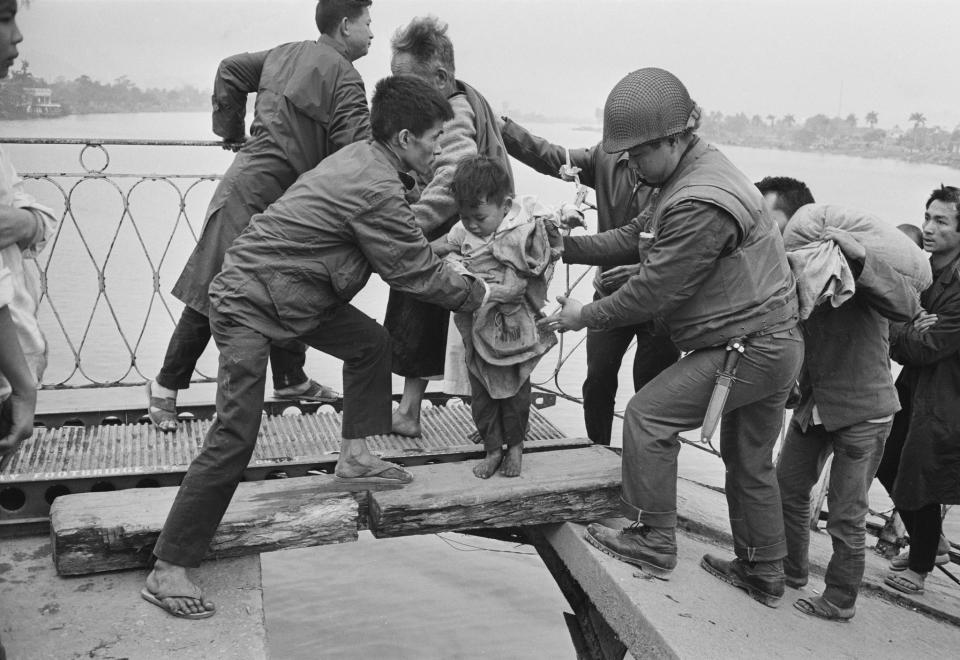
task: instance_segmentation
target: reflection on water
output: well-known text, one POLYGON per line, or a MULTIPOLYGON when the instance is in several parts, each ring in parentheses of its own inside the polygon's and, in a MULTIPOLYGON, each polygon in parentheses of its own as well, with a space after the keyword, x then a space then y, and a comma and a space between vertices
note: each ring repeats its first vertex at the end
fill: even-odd
MULTIPOLYGON (((531 550, 452 534, 447 538, 488 549, 475 550, 435 537, 374 541, 366 534, 359 543, 268 554, 263 557, 265 598, 271 649, 276 658, 575 658, 561 614, 567 606, 545 568, 531 550)), ((213 184, 204 184, 185 199, 190 226, 181 222, 170 243, 165 242, 178 218, 177 195, 164 183, 144 183, 131 197, 130 215, 136 219, 139 235, 118 205, 116 192, 103 181, 80 185, 71 202, 90 238, 87 246, 80 245, 75 227, 65 227, 50 282, 50 295, 69 335, 58 334, 53 308, 47 302, 40 313, 51 343, 51 364, 46 381, 64 379, 74 367, 69 342, 78 344, 86 331, 87 343, 82 358, 97 379, 117 378, 130 368, 129 350, 116 331, 114 319, 134 341, 138 366, 147 377, 157 372, 174 322, 158 300, 147 315, 152 288, 148 262, 159 271, 161 291, 175 319, 181 307, 168 293, 190 251, 192 230, 198 231, 213 184), (97 274, 90 257, 101 260, 110 251, 110 262, 104 273, 112 299, 97 303, 97 274)), ((819 201, 852 205, 869 210, 894 223, 919 223, 927 194, 941 182, 958 185, 960 172, 946 167, 820 154, 729 148, 724 151, 754 180, 770 175, 788 175, 806 180, 819 201)), ((87 137, 209 139, 209 115, 202 113, 69 116, 49 121, 3 121, 4 135, 31 137, 87 137)), ((110 172, 218 174, 227 168, 232 155, 214 148, 195 149, 111 147, 110 172)), ((76 147, 37 147, 6 145, 20 171, 79 171, 76 147)), ((515 164, 518 192, 537 195, 552 204, 573 200, 573 187, 515 164)), ((722 486, 724 471, 718 459, 689 448, 681 453, 681 473, 702 482, 722 486)), ((572 148, 597 143, 600 134, 550 123, 529 128, 572 148)), ((562 401, 545 414, 569 436, 586 436, 579 407, 562 401)), ((310 350, 306 369, 313 377, 342 390, 339 362, 310 350)), ((388 289, 376 277, 355 301, 356 307, 381 320, 388 289)), ((566 364, 557 381, 563 390, 579 397, 586 363, 581 349, 566 364)), ((62 211, 61 195, 46 182, 31 182, 28 188, 45 203, 62 211)), ((557 358, 557 350, 543 360, 533 380, 547 382, 557 358)), ((878 485, 870 495, 874 510, 888 509, 889 502, 878 485)), ((215 353, 211 346, 199 364, 206 374, 216 373, 215 353)), ((589 276, 575 295, 585 301, 591 297, 589 276)), ((561 270, 551 289, 557 295, 565 289, 561 270)), ((623 409, 631 392, 620 390, 618 408, 623 409)), ((619 382, 630 383, 630 369, 623 368, 619 382)), ((568 333, 564 340, 569 350, 577 335, 568 333)), ((615 445, 620 434, 619 420, 614 427, 615 445)))

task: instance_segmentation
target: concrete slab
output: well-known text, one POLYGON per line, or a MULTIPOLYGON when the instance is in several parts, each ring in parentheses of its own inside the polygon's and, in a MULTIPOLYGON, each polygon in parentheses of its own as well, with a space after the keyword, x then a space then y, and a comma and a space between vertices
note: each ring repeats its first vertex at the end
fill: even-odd
MULTIPOLYGON (((934 570, 927 578, 923 596, 909 596, 884 585, 884 577, 889 573, 889 562, 872 550, 877 540, 868 534, 867 539, 866 567, 861 592, 872 592, 906 607, 931 615, 960 626, 960 585, 952 581, 940 570, 934 570)), ((678 479, 678 508, 681 518, 681 525, 692 532, 710 537, 732 547, 728 523, 728 511, 724 495, 715 490, 684 479, 678 479)), ((831 537, 822 529, 812 533, 809 554, 812 576, 810 584, 813 588, 823 590, 823 576, 832 555, 831 537)), ((960 578, 960 565, 952 564, 944 568, 954 575, 960 578)))
POLYGON ((808 657, 855 658, 952 657, 960 640, 960 628, 955 623, 955 614, 960 612, 960 588, 946 589, 933 578, 931 597, 896 598, 881 584, 887 562, 868 550, 868 567, 855 618, 846 624, 812 618, 794 609, 794 600, 823 592, 822 576, 831 552, 829 535, 815 532, 810 541, 814 575, 805 589, 788 590, 778 609, 768 608, 704 571, 698 564, 706 552, 732 559, 725 498, 715 490, 683 480, 679 481, 678 508, 684 520, 679 538, 679 564, 668 582, 651 578, 636 568, 605 555, 583 540, 583 526, 571 523, 546 528, 545 537, 613 629, 635 657, 722 658, 785 658, 808 657), (923 609, 916 604, 926 598, 923 609))
POLYGON ((261 660, 268 657, 259 556, 206 562, 194 576, 219 609, 214 617, 200 621, 176 619, 143 600, 139 594, 145 575, 145 571, 132 571, 73 578, 60 578, 55 574, 49 539, 44 537, 3 540, 0 546, 0 636, 11 660, 62 660, 68 658, 135 658, 139 660, 218 658, 261 660))
POLYGON ((870 593, 860 596, 856 618, 845 624, 814 619, 796 610, 792 605, 797 598, 815 594, 815 587, 802 590, 788 589, 779 609, 768 608, 706 572, 698 565, 704 553, 732 556, 731 549, 682 532, 679 539, 679 564, 668 582, 651 578, 631 566, 601 553, 583 540, 583 526, 569 523, 551 528, 545 535, 576 579, 635 658, 792 658, 805 657, 864 658, 951 657, 955 652, 960 630, 952 625, 908 611, 870 593))

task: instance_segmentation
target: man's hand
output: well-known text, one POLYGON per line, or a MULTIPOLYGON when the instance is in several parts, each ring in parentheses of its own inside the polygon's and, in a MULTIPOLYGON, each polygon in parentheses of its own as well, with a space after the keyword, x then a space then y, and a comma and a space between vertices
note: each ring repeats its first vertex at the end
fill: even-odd
POLYGON ((568 162, 560 166, 558 174, 562 181, 571 182, 577 180, 577 175, 582 171, 580 167, 570 165, 568 159, 568 162))
POLYGON ((631 264, 625 265, 617 266, 603 272, 600 276, 600 283, 604 291, 612 292, 618 289, 634 275, 638 273, 641 268, 641 264, 631 264))
POLYGON ((33 424, 36 405, 36 389, 21 392, 13 391, 8 399, 3 402, 0 412, 0 457, 14 453, 19 447, 22 442, 33 434, 33 424))
POLYGON ((586 228, 583 213, 570 204, 565 204, 559 209, 558 216, 561 228, 569 231, 576 227, 586 228))
POLYGON ((846 257, 851 260, 863 262, 866 257, 866 248, 860 243, 848 232, 835 227, 826 227, 823 236, 823 240, 831 240, 835 242, 846 257))
POLYGON ((230 151, 235 153, 239 151, 244 145, 248 137, 244 136, 238 140, 232 141, 224 141, 222 144, 222 149, 230 151))
POLYGON ((936 323, 939 317, 935 314, 924 311, 921 311, 919 315, 913 320, 913 328, 919 333, 923 333, 931 329, 936 323))
POLYGON ((562 305, 561 309, 549 316, 543 318, 537 323, 538 327, 545 328, 549 330, 556 330, 562 333, 568 330, 582 330, 585 326, 581 318, 582 303, 575 299, 564 296, 558 296, 556 300, 562 305))

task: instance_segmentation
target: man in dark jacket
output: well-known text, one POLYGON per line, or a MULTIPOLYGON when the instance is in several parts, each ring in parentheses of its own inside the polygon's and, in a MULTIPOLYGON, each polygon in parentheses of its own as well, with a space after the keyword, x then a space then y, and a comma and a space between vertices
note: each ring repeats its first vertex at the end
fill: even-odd
MULTIPOLYGON (((827 569, 823 594, 797 600, 794 607, 807 614, 833 620, 852 619, 865 565, 865 538, 869 486, 876 471, 894 414, 899 408, 888 361, 888 320, 909 321, 920 311, 916 292, 908 280, 883 261, 868 252, 849 232, 827 226, 822 238, 835 241, 849 264, 856 281, 856 294, 837 308, 827 304, 816 307, 802 326, 806 349, 800 380, 800 397, 781 451, 777 468, 787 544, 787 556, 784 563, 787 585, 798 589, 808 582, 809 511, 810 493, 819 478, 826 456, 833 452, 828 491, 829 516, 826 530, 832 536, 833 554, 827 569)), ((769 177, 758 184, 771 213, 788 223, 800 205, 815 201, 804 183, 785 177, 769 177), (794 193, 806 190, 806 200, 794 193)))
POLYGON ((454 310, 473 311, 484 301, 488 285, 471 275, 462 275, 434 254, 418 226, 405 196, 415 183, 407 171, 430 172, 444 121, 453 116, 449 102, 419 79, 403 75, 378 82, 372 102, 371 125, 373 139, 347 146, 298 179, 265 213, 255 215, 225 256, 223 269, 210 286, 211 328, 220 353, 216 416, 201 451, 189 467, 153 552, 158 559, 141 595, 176 616, 206 617, 214 610, 187 576, 186 568, 199 565, 253 453, 260 424, 267 359, 271 342, 298 340, 343 360, 344 399, 341 448, 334 475, 346 483, 408 483, 412 477, 402 468, 370 454, 364 438, 391 432, 390 340, 382 326, 349 304, 374 271, 390 286, 454 310))
POLYGON ((701 427, 716 380, 734 342, 745 346, 724 411, 719 448, 726 467, 726 492, 736 555, 732 562, 705 555, 702 567, 774 607, 784 592, 782 561, 786 551, 772 452, 781 426, 785 401, 800 367, 803 345, 797 325, 797 293, 777 227, 764 211, 758 190, 727 158, 695 136, 701 112, 679 80, 665 70, 649 68, 632 72, 615 86, 605 104, 603 148, 610 153, 627 152, 646 183, 659 188, 647 229, 641 221, 593 236, 565 239, 564 260, 606 266, 634 262, 639 248, 642 262, 639 271, 612 295, 587 305, 561 296, 562 311, 544 321, 548 327, 568 329, 630 325, 656 320, 668 327, 673 342, 687 354, 641 389, 629 402, 624 423, 622 503, 625 515, 634 523, 621 531, 593 523, 587 530, 587 540, 604 551, 663 579, 676 567, 676 482, 680 432, 701 427))
MULTIPOLYGON (((213 132, 230 142, 245 142, 212 197, 199 241, 172 291, 186 306, 171 338, 160 373, 147 385, 150 418, 163 432, 177 429, 176 392, 189 386, 195 366, 210 340, 208 288, 220 270, 225 252, 254 215, 273 203, 300 175, 316 166, 324 157, 349 144, 369 137, 369 114, 363 82, 351 63, 366 54, 372 39, 369 10, 372 0, 319 0, 316 12, 317 26, 321 33, 319 40, 285 44, 264 52, 238 54, 221 61, 214 84, 213 132), (251 125, 249 139, 243 140, 247 95, 257 93, 254 119, 251 125)), ((303 370, 306 347, 295 342, 275 344, 270 353, 275 395, 298 399, 328 400, 337 394, 309 379, 303 370)))
MULTIPOLYGON (((425 177, 420 198, 411 207, 419 225, 430 241, 446 235, 458 219, 457 206, 449 187, 457 163, 464 157, 480 154, 496 159, 510 175, 513 189, 510 163, 493 111, 482 95, 470 85, 456 79, 453 45, 447 33, 447 25, 432 16, 416 18, 395 33, 391 41, 393 53, 390 69, 394 75, 414 75, 426 81, 437 89, 449 100, 455 115, 445 126, 439 155, 432 176, 425 177)), ((420 435, 420 409, 429 379, 443 378, 449 318, 449 312, 440 306, 414 299, 402 292, 391 289, 384 321, 393 342, 393 372, 405 378, 403 394, 396 415, 395 426, 399 432, 412 436, 420 435)))
POLYGON ((877 476, 890 493, 909 535, 910 545, 907 556, 895 558, 885 582, 897 590, 911 594, 923 594, 925 577, 935 565, 949 560, 942 538, 941 504, 960 503, 960 398, 960 215, 960 188, 943 186, 933 191, 927 202, 923 226, 923 247, 929 253, 934 282, 921 296, 921 305, 926 312, 917 323, 895 323, 890 328, 890 356, 904 366, 896 382, 902 408, 896 416, 877 476))
MULTIPOLYGON (((628 153, 605 153, 601 143, 589 148, 568 150, 534 135, 512 120, 505 118, 501 130, 508 153, 519 161, 541 173, 562 178, 561 169, 566 167, 569 153, 569 165, 578 169, 581 183, 595 189, 598 233, 629 224, 649 203, 654 189, 643 184, 636 169, 631 167, 628 153)), ((653 333, 653 323, 607 328, 588 328, 586 341, 587 375, 582 387, 585 428, 592 443, 610 445, 619 370, 623 357, 632 341, 636 339, 633 369, 633 392, 640 390, 644 385, 679 358, 679 351, 666 335, 653 333)), ((595 291, 594 300, 598 300, 618 289, 639 269, 640 263, 598 268, 594 284, 595 291)))

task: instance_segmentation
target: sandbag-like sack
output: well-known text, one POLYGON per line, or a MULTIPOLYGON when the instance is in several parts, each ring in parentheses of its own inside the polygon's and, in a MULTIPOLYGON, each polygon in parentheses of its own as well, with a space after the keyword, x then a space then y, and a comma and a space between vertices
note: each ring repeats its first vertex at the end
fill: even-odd
POLYGON ((828 204, 808 204, 798 209, 786 226, 783 236, 785 249, 789 252, 823 239, 823 233, 826 227, 835 227, 851 233, 867 250, 869 254, 882 260, 909 280, 920 294, 932 284, 932 275, 928 255, 909 238, 894 226, 871 214, 854 208, 828 204))

